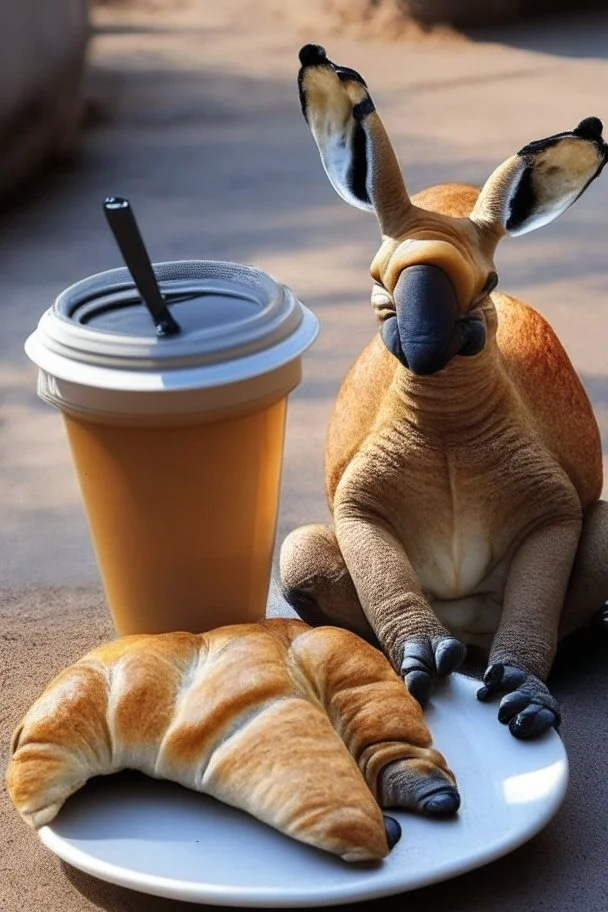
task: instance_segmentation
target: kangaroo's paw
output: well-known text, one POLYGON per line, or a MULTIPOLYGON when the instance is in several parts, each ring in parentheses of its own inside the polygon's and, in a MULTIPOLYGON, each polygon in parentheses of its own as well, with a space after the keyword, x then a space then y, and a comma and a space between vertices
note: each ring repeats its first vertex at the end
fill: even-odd
MULTIPOLYGON (((402 808, 435 817, 448 817, 454 815, 460 807, 460 796, 453 775, 430 760, 413 758, 406 760, 392 761, 381 772, 378 783, 378 800, 382 808, 402 808)), ((431 750, 427 750, 428 757, 437 758, 441 756, 431 750)))
POLYGON ((478 699, 485 702, 498 694, 504 694, 498 710, 498 718, 501 723, 508 724, 512 736, 521 739, 529 739, 537 737, 552 727, 558 728, 561 720, 558 703, 552 696, 544 683, 535 676, 521 669, 500 663, 496 663, 489 666, 484 675, 484 684, 477 693, 478 699))
POLYGON ((466 658, 466 646, 458 640, 448 635, 439 635, 431 637, 421 636, 412 638, 406 642, 401 665, 401 672, 408 690, 421 705, 425 705, 429 699, 434 679, 445 677, 459 668, 466 658))

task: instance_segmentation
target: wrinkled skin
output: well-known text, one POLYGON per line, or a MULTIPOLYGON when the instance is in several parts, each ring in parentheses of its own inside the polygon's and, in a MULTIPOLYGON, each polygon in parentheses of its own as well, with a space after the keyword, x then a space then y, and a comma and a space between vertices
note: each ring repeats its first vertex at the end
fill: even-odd
POLYGON ((608 157, 598 118, 586 118, 574 130, 529 144, 498 167, 482 188, 451 184, 433 187, 410 200, 390 143, 361 77, 328 61, 321 49, 309 45, 301 51, 300 90, 303 110, 333 185, 348 202, 377 214, 384 241, 370 268, 374 283, 372 299, 379 330, 352 367, 340 388, 328 431, 325 456, 326 486, 332 526, 306 526, 292 532, 281 548, 281 577, 286 598, 305 621, 345 626, 379 645, 422 705, 430 698, 434 681, 456 671, 471 646, 486 652, 487 666, 479 700, 501 699, 497 716, 517 738, 533 738, 560 722, 559 708, 545 685, 559 639, 590 620, 608 599, 608 504, 601 501, 602 463, 599 432, 588 398, 560 342, 542 316, 524 303, 496 290, 494 251, 502 235, 526 233, 562 214, 601 171, 608 157))

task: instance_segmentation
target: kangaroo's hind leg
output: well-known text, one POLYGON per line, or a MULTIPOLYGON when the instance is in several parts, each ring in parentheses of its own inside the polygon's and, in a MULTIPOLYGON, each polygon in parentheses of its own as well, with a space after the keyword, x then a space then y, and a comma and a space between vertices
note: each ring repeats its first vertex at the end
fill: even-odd
POLYGON ((331 625, 348 629, 375 644, 376 638, 362 610, 356 590, 331 527, 319 524, 303 526, 291 532, 282 545, 280 557, 280 573, 283 596, 303 620, 312 626, 331 625))
POLYGON ((597 501, 585 511, 580 539, 560 621, 559 634, 560 640, 576 630, 589 625, 595 618, 608 633, 608 609, 605 605, 608 601, 608 501, 597 501))

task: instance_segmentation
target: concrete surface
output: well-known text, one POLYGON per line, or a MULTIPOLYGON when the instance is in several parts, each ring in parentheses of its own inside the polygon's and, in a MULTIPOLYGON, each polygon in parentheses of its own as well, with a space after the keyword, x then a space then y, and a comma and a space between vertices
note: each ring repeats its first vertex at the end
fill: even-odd
MULTIPOLYGON (((100 207, 106 195, 121 194, 130 197, 154 259, 205 257, 252 262, 289 284, 321 319, 321 336, 306 358, 304 382, 293 397, 290 408, 279 539, 294 525, 326 516, 322 488, 322 441, 331 403, 347 367, 374 330, 367 268, 380 240, 374 218, 342 203, 328 183, 300 112, 295 84, 297 51, 306 36, 262 26, 247 7, 232 1, 212 11, 202 3, 180 4, 170 16, 105 6, 92 51, 91 89, 108 118, 85 136, 80 160, 61 173, 51 175, 0 217, 0 272, 3 288, 0 346, 0 578, 14 582, 93 583, 97 577, 59 415, 35 399, 35 371, 22 354, 23 341, 59 291, 85 275, 121 264, 100 207)), ((528 141, 573 126, 587 114, 608 117, 605 89, 608 72, 607 18, 578 27, 558 26, 553 33, 508 32, 510 43, 386 44, 331 40, 330 55, 363 71, 399 153, 411 191, 442 180, 483 181, 493 168, 528 141)), ((502 287, 529 300, 550 318, 582 377, 606 433, 608 429, 608 385, 605 330, 608 227, 608 179, 604 174, 562 219, 524 238, 504 240, 497 255, 502 287)))
MULTIPOLYGON (((4 685, 20 702, 4 700, 0 715, 4 736, 52 672, 109 633, 98 596, 99 584, 59 415, 35 398, 35 372, 21 353, 24 339, 60 290, 85 275, 120 264, 100 206, 107 195, 129 196, 154 259, 206 257, 254 263, 289 284, 321 319, 321 336, 305 361, 305 379, 290 403, 278 545, 294 525, 326 518, 322 479, 322 446, 325 426, 340 379, 374 329, 367 268, 379 241, 375 219, 342 203, 330 187, 300 113, 295 82, 298 46, 310 40, 326 43, 331 57, 363 72, 401 158, 410 191, 444 180, 483 181, 493 168, 528 141, 571 127, 592 113, 608 120, 608 17, 508 30, 500 41, 383 44, 326 36, 321 26, 302 34, 278 20, 264 20, 255 3, 227 0, 221 4, 182 0, 164 15, 151 0, 133 7, 109 4, 98 11, 89 82, 99 122, 84 138, 81 159, 68 169, 48 176, 0 216, 0 274, 2 281, 0 352, 0 578, 4 584, 1 644, 4 650, 4 685), (37 656, 30 675, 30 650, 37 656)), ((580 753, 572 788, 583 789, 588 805, 575 796, 549 831, 507 861, 422 895, 412 909, 539 910, 605 912, 606 881, 597 869, 607 775, 597 704, 606 720, 606 656, 598 646, 592 658, 583 657, 577 675, 561 684, 567 707, 566 742, 580 753)), ((497 257, 502 287, 529 300, 551 320, 586 385, 606 439, 608 431, 607 314, 608 175, 604 175, 563 218, 531 235, 504 242, 497 257)), ((74 874, 67 879, 56 861, 44 860, 30 838, 27 866, 15 848, 0 861, 0 909, 40 909, 41 885, 46 885, 49 910, 127 909, 127 896, 74 874), (44 868, 44 879, 33 888, 33 877, 44 868), (3 903, 3 882, 12 886, 3 903)), ((173 905, 142 902, 141 909, 166 910, 173 905)), ((271 612, 287 610, 274 593, 271 612)))

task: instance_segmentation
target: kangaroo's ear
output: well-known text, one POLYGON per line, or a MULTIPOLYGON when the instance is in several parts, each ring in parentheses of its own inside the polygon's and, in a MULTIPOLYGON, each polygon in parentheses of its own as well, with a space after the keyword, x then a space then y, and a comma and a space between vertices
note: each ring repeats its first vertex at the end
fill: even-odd
POLYGON ((470 217, 474 222, 499 232, 517 236, 542 226, 554 220, 572 205, 601 171, 608 159, 608 147, 602 137, 602 123, 598 118, 590 117, 584 120, 571 132, 565 132, 530 143, 496 169, 484 186, 470 217))
POLYGON ((298 82, 302 111, 318 147, 325 170, 332 184, 341 197, 356 207, 376 212, 383 234, 396 237, 411 205, 396 156, 362 77, 354 70, 336 65, 327 58, 325 50, 317 45, 308 44, 301 49, 298 82))

